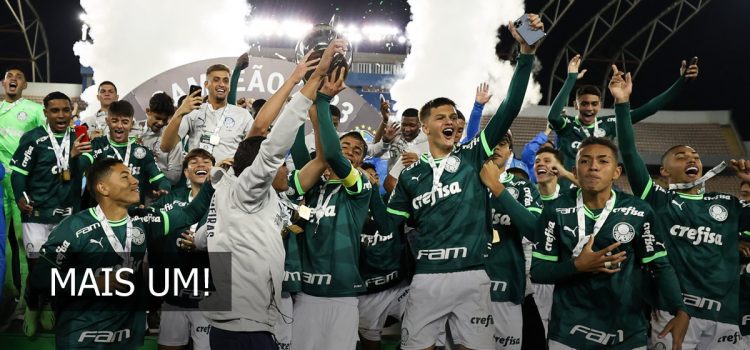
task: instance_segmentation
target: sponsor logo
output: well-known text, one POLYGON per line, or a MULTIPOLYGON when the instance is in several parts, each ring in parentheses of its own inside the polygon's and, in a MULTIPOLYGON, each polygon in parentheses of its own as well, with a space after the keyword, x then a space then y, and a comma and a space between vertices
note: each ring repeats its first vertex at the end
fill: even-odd
POLYGON ((83 235, 89 233, 94 230, 101 227, 101 224, 97 222, 91 225, 85 227, 77 231, 76 232, 75 234, 77 239, 81 235, 83 235))
POLYGON ((719 199, 724 200, 731 200, 732 198, 731 196, 724 194, 717 194, 713 196, 707 196, 703 198, 705 202, 706 201, 711 201, 719 199))
POLYGON ((750 324, 750 315, 743 315, 741 323, 744 326, 750 324))
POLYGON ((684 201, 682 202, 678 202, 674 199, 670 202, 680 208, 681 212, 683 210, 682 205, 684 205, 684 201))
POLYGON ((571 148, 572 150, 576 150, 580 148, 581 143, 580 141, 576 141, 571 143, 571 148))
POLYGON ((451 173, 455 173, 458 169, 460 164, 460 159, 453 155, 444 160, 447 162, 445 166, 445 170, 451 173))
POLYGON ((494 321, 492 315, 488 315, 485 317, 473 317, 469 320, 471 324, 482 325, 485 327, 489 327, 490 325, 494 325, 494 321))
POLYGON ((22 163, 22 167, 26 168, 28 166, 28 162, 31 160, 31 156, 33 152, 33 146, 31 146, 25 151, 24 152, 24 157, 22 163))
POLYGON ((93 239, 90 239, 89 242, 90 243, 98 244, 100 247, 100 248, 104 249, 102 242, 104 237, 100 237, 100 239, 98 241, 93 239))
POLYGON ((213 237, 217 226, 217 214, 215 201, 217 196, 213 196, 210 203, 209 210, 207 214, 206 225, 207 238, 213 237))
POLYGON ((697 229, 678 225, 673 225, 669 231, 672 236, 684 237, 693 242, 693 245, 698 245, 702 243, 714 244, 719 246, 723 246, 722 239, 722 235, 712 232, 709 227, 701 226, 697 229))
POLYGON ((394 271, 389 274, 384 276, 379 276, 368 279, 364 282, 366 287, 370 287, 371 285, 376 286, 384 285, 394 280, 398 277, 398 271, 394 271))
POLYGON ((503 338, 498 337, 493 335, 495 342, 496 343, 504 347, 514 345, 520 345, 521 343, 521 339, 510 336, 507 336, 503 338))
POLYGON ((315 214, 316 221, 320 221, 322 218, 327 217, 335 217, 336 213, 336 207, 335 205, 331 205, 329 206, 323 207, 316 211, 315 214))
POLYGON ((556 208, 556 212, 562 214, 569 214, 577 212, 575 207, 570 207, 568 208, 556 208))
POLYGON ((401 345, 404 347, 409 339, 409 333, 408 329, 404 327, 404 328, 401 329, 401 345))
POLYGON ((491 290, 495 292, 505 292, 507 288, 507 282, 503 281, 491 281, 491 290))
POLYGON ((532 203, 533 199, 533 197, 531 193, 531 189, 528 187, 524 187, 524 195, 525 193, 524 201, 524 205, 525 207, 529 207, 532 203))
POLYGON ((510 226, 511 224, 511 219, 508 215, 504 214, 497 213, 497 214, 494 213, 495 209, 493 209, 493 219, 492 223, 493 225, 497 225, 510 226))
POLYGON ((114 331, 86 331, 82 332, 78 340, 79 343, 89 340, 93 341, 95 343, 113 343, 122 341, 131 337, 131 332, 128 328, 120 330, 114 331))
POLYGON ((69 207, 65 208, 55 208, 53 211, 53 216, 55 215, 68 216, 72 214, 72 207, 69 207))
POLYGON ((711 310, 720 311, 722 306, 721 302, 714 300, 684 293, 683 294, 683 300, 686 305, 704 309, 711 310))
POLYGON ((57 254, 56 258, 56 262, 59 266, 65 258, 65 255, 71 243, 66 240, 64 240, 61 245, 57 247, 55 251, 57 254))
POLYGON ((633 206, 629 206, 627 207, 622 207, 613 209, 612 213, 620 213, 623 215, 629 215, 633 216, 644 217, 646 212, 638 210, 634 207, 633 206))
POLYGON ((627 243, 631 242, 635 235, 635 230, 631 224, 624 222, 620 222, 613 227, 612 234, 614 239, 618 242, 623 243, 627 243))
POLYGON ((728 335, 722 336, 718 338, 717 343, 729 343, 736 344, 743 339, 742 335, 738 332, 735 331, 732 335, 728 335))
POLYGON ((452 248, 440 249, 435 249, 419 250, 418 253, 417 260, 419 260, 423 257, 425 257, 429 260, 447 260, 451 259, 464 258, 467 256, 468 250, 466 247, 456 247, 452 248))
POLYGON ((415 210, 420 209, 422 206, 427 205, 434 206, 437 200, 456 194, 461 193, 462 191, 458 182, 453 182, 448 185, 435 187, 432 191, 424 193, 420 195, 415 197, 412 201, 412 205, 415 210))
POLYGON ((548 251, 552 251, 553 247, 553 244, 556 238, 555 239, 554 232, 555 222, 553 221, 549 221, 547 226, 544 230, 545 238, 546 236, 545 246, 545 250, 548 251))
POLYGON ((146 155, 146 149, 141 147, 136 147, 133 154, 135 158, 140 159, 144 159, 146 155))
POLYGON ((209 334, 211 327, 210 325, 205 325, 207 326, 197 326, 195 330, 196 333, 204 333, 207 335, 209 334))
POLYGON ((370 247, 374 246, 381 242, 391 241, 394 237, 393 232, 388 235, 381 235, 376 232, 374 235, 367 235, 361 234, 361 244, 370 247))
POLYGON ((717 221, 721 222, 725 221, 728 217, 728 210, 723 206, 718 204, 714 204, 709 207, 709 213, 711 217, 717 221))
POLYGON ((519 192, 516 188, 512 187, 506 187, 506 191, 508 191, 511 196, 515 199, 517 200, 519 195, 519 192))
POLYGON ((650 223, 646 222, 643 226, 642 240, 644 241, 646 253, 654 251, 654 245, 661 245, 664 250, 666 250, 664 244, 660 242, 656 242, 656 238, 651 232, 650 227, 650 223))
POLYGON ((569 231, 575 238, 577 235, 577 231, 578 227, 576 225, 576 227, 571 229, 571 228, 567 226, 563 226, 563 231, 569 231))
POLYGON ((285 271, 284 279, 283 280, 284 282, 293 281, 300 281, 301 279, 301 273, 298 271, 285 271))
POLYGON ((412 175, 411 180, 417 181, 417 183, 422 175, 423 174, 421 174, 420 174, 416 176, 413 176, 412 175))
POLYGON ((609 334, 603 331, 597 330, 581 325, 575 325, 570 332, 571 335, 575 335, 576 333, 580 333, 585 334, 585 339, 599 344, 606 345, 613 345, 624 341, 624 333, 622 330, 618 330, 614 333, 609 334))
POLYGON ((306 272, 302 272, 302 282, 307 284, 320 285, 330 285, 332 278, 331 274, 313 274, 306 272))

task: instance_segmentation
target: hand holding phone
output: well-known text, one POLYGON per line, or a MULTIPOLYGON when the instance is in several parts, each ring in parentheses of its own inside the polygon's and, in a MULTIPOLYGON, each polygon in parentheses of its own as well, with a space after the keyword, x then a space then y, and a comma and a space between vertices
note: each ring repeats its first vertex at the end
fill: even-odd
POLYGON ((528 46, 534 46, 538 41, 546 36, 546 34, 543 29, 543 23, 541 29, 540 29, 533 25, 529 18, 530 16, 534 16, 535 19, 539 19, 539 17, 535 15, 528 14, 524 14, 514 22, 513 21, 513 26, 518 34, 528 46))

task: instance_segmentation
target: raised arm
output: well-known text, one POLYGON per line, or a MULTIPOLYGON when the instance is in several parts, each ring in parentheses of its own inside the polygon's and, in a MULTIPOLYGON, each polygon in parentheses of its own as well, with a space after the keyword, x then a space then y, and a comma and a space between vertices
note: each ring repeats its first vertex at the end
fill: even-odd
POLYGON ((484 106, 491 99, 492 95, 489 91, 489 84, 485 82, 481 84, 477 87, 475 101, 466 128, 466 137, 459 143, 463 144, 474 138, 479 131, 480 123, 484 106))
POLYGON ((294 143, 302 142, 297 146, 300 152, 304 152, 307 156, 308 161, 298 167, 297 160, 295 160, 295 166, 298 170, 293 175, 293 184, 298 195, 302 195, 315 185, 320 179, 327 166, 320 138, 319 123, 315 106, 309 110, 309 114, 315 138, 316 152, 315 158, 311 160, 304 142, 304 127, 299 127, 303 134, 300 139, 300 133, 298 130, 298 139, 294 143))
POLYGON ((320 59, 317 59, 308 61, 311 51, 303 59, 295 68, 295 69, 282 85, 266 102, 255 117, 255 119, 246 137, 264 135, 270 126, 276 119, 284 104, 287 100, 293 89, 303 78, 307 72, 315 68, 320 59))
POLYGON ((382 122, 377 130, 374 135, 373 143, 376 144, 380 142, 383 136, 386 127, 389 123, 390 111, 390 104, 384 99, 383 99, 381 94, 380 107, 380 111, 382 118, 382 122))
POLYGON ((582 78, 585 74, 587 70, 584 70, 579 73, 579 69, 581 61, 580 55, 575 55, 568 64, 568 75, 561 89, 550 107, 547 118, 549 124, 553 130, 562 130, 566 125, 566 119, 562 117, 563 110, 567 103, 570 95, 577 79, 582 78))
POLYGON ((697 63, 697 56, 693 59, 695 63, 686 68, 686 63, 684 60, 681 62, 680 75, 678 79, 665 91, 652 99, 642 106, 631 111, 632 123, 634 124, 654 114, 665 106, 675 98, 682 90, 688 80, 697 78, 699 69, 697 63))
MULTIPOLYGON (((528 83, 530 75, 535 52, 539 42, 532 46, 525 43, 513 24, 510 22, 508 26, 513 36, 520 45, 520 54, 506 97, 495 114, 482 132, 483 143, 489 154, 494 146, 498 144, 509 128, 511 124, 520 111, 528 83)), ((538 30, 543 30, 543 25, 540 17, 533 14, 529 14, 529 20, 532 27, 538 30)))
MULTIPOLYGON (((304 124, 299 128, 290 152, 291 154, 292 160, 296 169, 300 169, 306 165, 311 159, 310 154, 307 149, 305 142, 305 129, 304 124)), ((316 150, 320 150, 319 149, 316 144, 316 150)), ((315 109, 312 107, 311 111, 315 109)))
MULTIPOLYGON (((181 207, 177 206, 169 211, 161 211, 162 214, 166 219, 164 235, 174 234, 173 230, 186 227, 198 222, 207 214, 214 193, 214 189, 210 181, 206 181, 201 187, 201 189, 195 199, 186 207, 181 207)), ((175 232, 179 234, 180 232, 175 232)))
POLYGON ((237 59, 236 64, 233 70, 231 77, 230 85, 230 89, 229 93, 227 97, 227 102, 230 104, 236 104, 237 88, 241 71, 248 67, 249 63, 249 55, 247 52, 240 55, 237 59))
POLYGON ((636 196, 641 197, 649 186, 652 184, 646 165, 640 156, 636 148, 633 128, 630 116, 630 109, 629 98, 632 92, 632 78, 629 72, 623 77, 622 73, 618 71, 616 66, 613 65, 613 76, 609 85, 610 92, 615 99, 615 105, 616 127, 618 138, 618 142, 626 173, 633 192, 636 196))
POLYGON ((198 109, 202 103, 202 97, 200 96, 201 90, 197 90, 187 97, 176 111, 165 128, 161 138, 160 149, 164 152, 170 152, 180 141, 180 131, 183 117, 194 110, 198 109))

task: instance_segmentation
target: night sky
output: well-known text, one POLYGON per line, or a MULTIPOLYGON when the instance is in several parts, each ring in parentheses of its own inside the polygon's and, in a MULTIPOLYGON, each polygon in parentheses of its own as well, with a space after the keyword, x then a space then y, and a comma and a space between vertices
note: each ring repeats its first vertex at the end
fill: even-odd
MULTIPOLYGON (((680 110, 732 110, 732 117, 744 140, 750 140, 750 108, 747 103, 741 104, 740 99, 746 97, 750 75, 746 62, 750 54, 750 39, 746 36, 750 32, 745 26, 750 9, 750 0, 714 0, 675 35, 644 65, 636 79, 632 104, 638 106, 668 87, 676 77, 680 60, 700 56, 701 75, 698 80, 690 85, 667 109, 680 110)), ((406 0, 378 1, 261 0, 252 2, 255 14, 265 16, 282 13, 284 17, 295 16, 317 22, 327 22, 334 13, 338 14, 343 22, 387 22, 404 29, 409 19, 409 6, 406 0)), ((73 55, 72 44, 80 38, 79 2, 74 0, 43 0, 33 2, 47 31, 52 60, 52 78, 53 82, 81 83, 77 57, 73 55)), ((550 71, 563 43, 599 8, 604 1, 579 0, 548 37, 537 54, 543 66, 537 78, 542 85, 545 103, 550 71)), ((668 1, 662 0, 645 1, 617 28, 617 32, 597 51, 604 57, 615 51, 625 40, 665 8, 668 1)), ((7 41, 2 46, 0 57, 23 57, 24 47, 7 41)), ((548 0, 528 0, 527 9, 536 13, 548 0)), ((600 72, 590 71, 586 81, 599 86, 603 80, 600 72)), ((461 0, 469 5, 471 0, 461 0)), ((0 14, 1 20, 8 14, 0 14)), ((4 4, 1 11, 6 12, 4 4)))

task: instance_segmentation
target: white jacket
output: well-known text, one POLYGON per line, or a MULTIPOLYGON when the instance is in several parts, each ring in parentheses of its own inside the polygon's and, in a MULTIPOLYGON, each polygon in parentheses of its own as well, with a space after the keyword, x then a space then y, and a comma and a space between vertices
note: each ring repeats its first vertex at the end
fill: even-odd
POLYGON ((219 168, 212 169, 211 180, 215 189, 206 224, 208 253, 231 252, 231 288, 227 279, 228 261, 210 253, 210 260, 213 279, 217 291, 204 300, 201 307, 205 310, 218 302, 231 300, 231 311, 203 311, 211 326, 230 331, 273 331, 273 326, 279 319, 278 307, 281 302, 281 286, 284 276, 285 252, 281 235, 282 225, 282 207, 277 195, 271 186, 272 180, 292 145, 298 129, 306 120, 312 101, 298 92, 282 111, 274 128, 263 143, 255 160, 238 177, 219 168))

